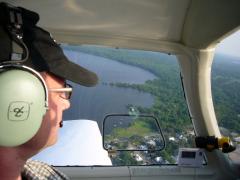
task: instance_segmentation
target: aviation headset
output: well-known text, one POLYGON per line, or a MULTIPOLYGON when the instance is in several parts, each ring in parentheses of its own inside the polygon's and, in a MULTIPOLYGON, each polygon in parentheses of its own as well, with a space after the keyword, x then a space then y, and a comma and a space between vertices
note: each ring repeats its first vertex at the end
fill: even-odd
POLYGON ((46 85, 40 74, 32 68, 22 65, 28 58, 29 52, 27 47, 23 41, 23 32, 22 28, 23 24, 22 14, 20 9, 4 3, 5 9, 9 16, 5 28, 12 42, 12 46, 11 57, 6 60, 0 59, 0 123, 0 146, 11 147, 20 145, 31 139, 37 132, 41 125, 43 117, 48 109, 48 93, 46 85))

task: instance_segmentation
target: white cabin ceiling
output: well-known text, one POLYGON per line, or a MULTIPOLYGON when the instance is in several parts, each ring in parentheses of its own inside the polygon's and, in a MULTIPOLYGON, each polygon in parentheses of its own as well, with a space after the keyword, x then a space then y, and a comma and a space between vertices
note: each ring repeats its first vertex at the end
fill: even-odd
POLYGON ((28 0, 8 0, 9 3, 27 8, 40 13, 40 20, 38 25, 47 29, 51 32, 58 41, 70 43, 87 43, 106 44, 113 39, 121 41, 124 48, 129 43, 127 39, 144 40, 154 42, 162 42, 179 43, 193 48, 204 49, 213 46, 225 36, 239 27, 240 23, 240 0, 53 0, 49 1, 45 0, 38 1, 28 0))

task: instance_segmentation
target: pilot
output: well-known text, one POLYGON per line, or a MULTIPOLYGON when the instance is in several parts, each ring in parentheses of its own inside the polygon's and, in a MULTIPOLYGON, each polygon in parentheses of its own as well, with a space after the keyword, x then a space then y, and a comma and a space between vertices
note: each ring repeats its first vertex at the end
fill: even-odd
POLYGON ((70 98, 72 89, 66 82, 67 79, 81 85, 89 87, 97 84, 98 79, 96 74, 80 66, 69 61, 63 52, 61 48, 55 41, 48 32, 36 26, 36 24, 39 18, 37 13, 21 8, 17 8, 4 3, 0 3, 0 45, 1 49, 0 54, 0 147, 0 179, 8 180, 33 179, 69 179, 61 172, 51 166, 41 162, 30 160, 29 159, 44 149, 55 144, 58 138, 58 131, 62 124, 62 112, 70 107, 70 98), (16 22, 12 22, 13 18, 16 22), (6 19, 10 17, 10 20, 6 19))

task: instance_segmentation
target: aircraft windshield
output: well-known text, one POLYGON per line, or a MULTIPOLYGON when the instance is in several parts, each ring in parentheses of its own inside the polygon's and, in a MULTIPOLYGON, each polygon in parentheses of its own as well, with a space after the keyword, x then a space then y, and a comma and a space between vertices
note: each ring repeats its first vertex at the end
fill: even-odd
MULTIPOLYGON (((179 67, 175 56, 154 52, 109 48, 96 46, 75 46, 63 45, 65 53, 72 61, 97 73, 101 82, 95 87, 89 89, 70 82, 73 87, 73 93, 71 101, 71 108, 64 113, 64 126, 61 130, 60 135, 59 142, 53 149, 47 150, 36 157, 54 165, 112 165, 141 165, 164 164, 176 164, 177 161, 178 149, 182 147, 194 147, 194 133, 193 126, 189 117, 187 108, 181 84, 180 73, 179 67), (120 152, 116 154, 109 159, 107 152, 103 148, 101 143, 102 127, 102 123, 105 116, 114 113, 120 113, 136 115, 144 114, 153 115, 158 121, 166 141, 166 147, 163 151, 150 152, 144 151, 124 152, 120 152), (101 160, 93 157, 101 156, 106 157, 101 160), (89 150, 95 147, 96 152, 89 150), (72 143, 68 146, 64 141, 72 143), (91 156, 88 161, 84 160, 91 156), (94 144, 92 138, 96 139, 94 144), (89 128, 89 132, 88 130, 83 128, 89 128)), ((136 148, 142 149, 149 147, 153 141, 145 135, 142 139, 146 140, 136 148)), ((138 132, 144 131, 143 126, 136 126, 138 132)))

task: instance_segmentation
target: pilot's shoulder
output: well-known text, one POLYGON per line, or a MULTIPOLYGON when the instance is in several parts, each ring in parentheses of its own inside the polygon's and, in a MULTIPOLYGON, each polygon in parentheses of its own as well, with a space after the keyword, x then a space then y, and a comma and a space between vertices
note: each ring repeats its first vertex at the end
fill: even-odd
POLYGON ((26 179, 40 179, 57 180, 68 180, 69 178, 64 174, 58 170, 54 167, 45 163, 40 161, 33 160, 29 159, 24 166, 24 168, 22 172, 22 177, 26 179))

